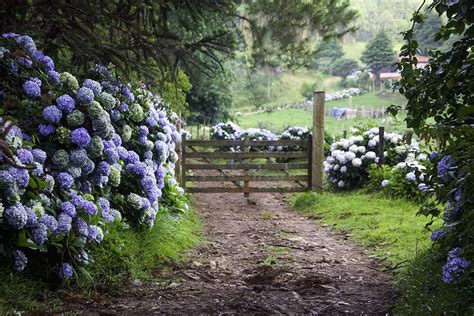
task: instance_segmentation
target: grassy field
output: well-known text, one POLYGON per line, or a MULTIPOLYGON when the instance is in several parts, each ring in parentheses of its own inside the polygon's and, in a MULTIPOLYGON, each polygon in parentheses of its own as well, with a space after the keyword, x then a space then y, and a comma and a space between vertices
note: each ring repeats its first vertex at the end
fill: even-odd
POLYGON ((352 100, 348 99, 344 99, 327 102, 326 105, 328 107, 338 107, 361 108, 385 108, 391 105, 403 105, 406 103, 406 99, 401 95, 397 91, 397 94, 387 90, 388 91, 374 93, 370 92, 360 96, 356 96, 352 97, 352 100))
POLYGON ((415 216, 419 206, 406 201, 390 199, 377 195, 359 192, 339 193, 325 192, 321 194, 310 192, 294 196, 292 204, 295 209, 305 214, 318 218, 317 222, 331 224, 338 230, 350 233, 355 241, 372 252, 378 257, 387 261, 391 265, 395 265, 401 262, 415 258, 418 252, 428 248, 432 244, 429 238, 430 232, 423 227, 428 222, 428 218, 415 216))
MULTIPOLYGON (((278 133, 290 126, 303 126, 308 127, 312 126, 312 112, 307 111, 300 109, 286 109, 267 113, 261 113, 239 116, 238 119, 238 124, 243 128, 249 128, 256 127, 268 129, 274 132, 278 133)), ((325 129, 331 134, 339 134, 345 130, 349 132, 356 122, 355 120, 340 120, 330 117, 325 117, 325 129)), ((386 126, 388 131, 397 130, 402 133, 406 128, 401 120, 395 120, 391 118, 387 118, 384 122, 382 119, 358 119, 358 121, 371 125, 377 126, 382 125, 386 126)))

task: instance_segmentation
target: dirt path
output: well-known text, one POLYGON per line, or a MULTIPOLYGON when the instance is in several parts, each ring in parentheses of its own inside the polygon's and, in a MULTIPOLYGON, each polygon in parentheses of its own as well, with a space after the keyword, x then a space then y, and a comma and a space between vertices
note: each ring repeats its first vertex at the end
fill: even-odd
POLYGON ((126 293, 115 294, 98 302, 91 302, 83 311, 103 313, 154 313, 187 314, 217 313, 221 314, 242 313, 255 313, 259 314, 280 313, 332 314, 337 313, 387 313, 394 296, 387 276, 381 272, 373 261, 344 236, 335 233, 327 228, 315 226, 312 221, 289 210, 283 196, 278 194, 264 194, 254 195, 257 205, 249 204, 241 194, 203 194, 194 196, 195 205, 205 224, 206 243, 190 253, 189 262, 162 276, 169 282, 162 284, 143 284, 135 280, 126 293))

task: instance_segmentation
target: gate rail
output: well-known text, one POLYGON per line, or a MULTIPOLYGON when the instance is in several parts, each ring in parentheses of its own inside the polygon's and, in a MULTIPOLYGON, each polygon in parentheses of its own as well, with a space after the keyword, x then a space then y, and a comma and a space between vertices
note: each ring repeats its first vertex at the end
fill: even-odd
POLYGON ((312 162, 312 139, 311 134, 307 140, 273 140, 257 141, 235 140, 189 140, 183 139, 182 146, 182 171, 181 182, 186 191, 192 193, 244 193, 247 197, 249 193, 266 192, 302 192, 311 190, 312 184, 312 174, 311 170, 312 162), (294 182, 297 186, 250 186, 250 182, 294 182), (188 186, 187 182, 197 183, 206 182, 232 182, 233 186, 216 185, 212 186, 188 186), (254 171, 263 170, 284 171, 285 175, 260 175, 250 174, 250 170, 254 171), (217 171, 221 175, 187 175, 186 171, 211 170, 217 171), (298 151, 274 151, 278 146, 293 147, 299 146, 298 151), (299 175, 292 174, 289 170, 306 170, 305 174, 299 175), (275 160, 279 159, 298 159, 294 162, 280 162, 275 160), (265 159, 267 162, 250 162, 254 159, 265 159), (230 148, 239 148, 235 151, 223 151, 230 148), (231 174, 232 171, 241 171, 240 174, 231 174), (216 163, 211 159, 221 159, 216 163), (216 151, 205 151, 213 148, 216 151), (196 160, 203 160, 203 163, 196 160))

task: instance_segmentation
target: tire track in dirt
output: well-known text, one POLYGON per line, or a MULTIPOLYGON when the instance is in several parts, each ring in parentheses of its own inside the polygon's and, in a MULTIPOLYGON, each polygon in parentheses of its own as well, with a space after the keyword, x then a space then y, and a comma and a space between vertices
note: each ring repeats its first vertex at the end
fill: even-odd
POLYGON ((251 313, 261 314, 280 313, 330 314, 341 313, 357 313, 384 314, 389 311, 394 295, 387 275, 381 272, 374 261, 345 236, 334 232, 330 228, 314 225, 312 220, 290 211, 283 194, 258 194, 251 196, 257 203, 252 205, 240 194, 225 194, 201 194, 193 196, 194 206, 203 220, 206 242, 191 251, 187 261, 174 267, 172 271, 160 273, 165 283, 133 282, 128 289, 86 304, 75 308, 90 313, 121 313, 218 314, 251 313))

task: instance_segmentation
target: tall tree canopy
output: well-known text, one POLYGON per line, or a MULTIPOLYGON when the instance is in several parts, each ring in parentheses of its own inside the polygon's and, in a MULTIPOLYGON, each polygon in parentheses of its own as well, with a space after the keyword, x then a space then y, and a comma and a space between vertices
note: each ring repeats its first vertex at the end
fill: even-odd
POLYGON ((391 41, 385 32, 381 31, 372 39, 368 43, 365 49, 362 54, 361 61, 367 65, 372 71, 376 75, 377 81, 380 81, 380 74, 382 69, 389 66, 393 64, 395 60, 395 52, 391 41))

